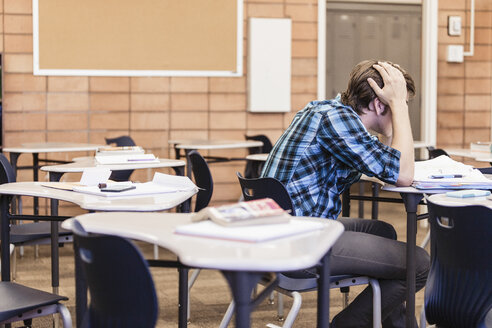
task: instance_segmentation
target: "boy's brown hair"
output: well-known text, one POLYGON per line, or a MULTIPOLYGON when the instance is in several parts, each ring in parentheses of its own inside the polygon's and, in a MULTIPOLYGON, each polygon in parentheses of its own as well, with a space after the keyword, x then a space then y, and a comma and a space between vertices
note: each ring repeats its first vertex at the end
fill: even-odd
MULTIPOLYGON (((342 103, 351 107, 360 115, 362 114, 362 110, 367 107, 372 100, 377 97, 374 91, 366 80, 371 77, 381 89, 385 85, 379 72, 372 66, 379 63, 377 60, 365 60, 356 65, 351 72, 347 88, 341 95, 342 103)), ((409 100, 415 95, 415 85, 411 76, 401 67, 390 62, 386 62, 397 68, 402 72, 406 82, 407 89, 409 100)))

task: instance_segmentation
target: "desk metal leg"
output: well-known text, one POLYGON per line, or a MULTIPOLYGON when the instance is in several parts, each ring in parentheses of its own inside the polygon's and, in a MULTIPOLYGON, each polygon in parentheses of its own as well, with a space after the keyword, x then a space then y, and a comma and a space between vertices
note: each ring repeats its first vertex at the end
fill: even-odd
POLYGON ((2 281, 10 281, 10 255, 9 248, 10 239, 9 216, 9 197, 6 195, 1 195, 0 198, 1 203, 0 204, 1 208, 0 227, 1 249, 1 277, 2 281))
MULTIPOLYGON (((38 171, 39 169, 39 155, 38 153, 34 153, 32 154, 33 158, 33 181, 39 181, 38 171)), ((38 215, 39 213, 39 200, 36 196, 35 198, 34 196, 33 201, 34 215, 38 215)))
POLYGON ((186 166, 186 174, 188 177, 188 178, 192 179, 192 166, 191 162, 189 158, 189 152, 191 152, 191 150, 187 150, 189 149, 185 150, 186 166))
POLYGON ((82 322, 87 309, 87 283, 84 276, 83 271, 81 260, 78 253, 79 248, 77 243, 75 239, 73 244, 74 250, 75 274, 75 288, 76 310, 76 327, 82 327, 82 322))
MULTIPOLYGON (((52 285, 53 293, 58 294, 59 290, 59 248, 58 244, 59 240, 59 236, 58 221, 51 221, 51 259, 52 281, 52 285)), ((51 211, 51 216, 58 216, 58 200, 54 199, 50 199, 51 211)), ((50 181, 55 182, 60 180, 62 174, 58 173, 50 174, 49 175, 50 181)))
POLYGON ((256 299, 252 300, 251 297, 253 290, 264 274, 264 273, 255 272, 233 271, 222 271, 229 284, 236 307, 235 312, 235 316, 236 328, 250 328, 250 315, 253 308, 260 302, 271 293, 276 284, 276 279, 261 292, 256 299))
MULTIPOLYGON (((52 285, 53 293, 58 294, 59 280, 59 245, 58 247, 59 236, 58 221, 51 221, 51 259, 52 281, 52 285)), ((58 200, 51 199, 51 216, 58 216, 58 200)))
POLYGON ((417 219, 417 206, 424 196, 421 194, 401 193, 401 196, 404 202, 407 215, 407 241, 406 256, 407 274, 406 281, 407 279, 406 296, 406 327, 414 327, 415 321, 415 310, 416 274, 416 266, 415 261, 416 247, 417 219))
POLYGON ((188 317, 187 319, 188 305, 188 274, 189 270, 186 268, 178 268, 179 278, 179 290, 178 295, 179 293, 178 316, 178 328, 187 328, 187 323, 188 317))
POLYGON ((345 217, 349 217, 350 215, 350 187, 346 187, 348 188, 343 192, 342 197, 342 216, 345 217))
MULTIPOLYGON (((358 206, 359 204, 358 213, 359 213, 358 216, 360 218, 364 218, 364 202, 363 200, 359 200, 358 206)), ((358 185, 359 183, 359 195, 362 196, 365 194, 365 184, 363 181, 359 180, 358 185)))
POLYGON ((373 196, 374 200, 372 200, 372 208, 371 219, 378 219, 378 206, 379 204, 377 200, 376 200, 379 196, 380 185, 377 183, 373 182, 371 183, 372 193, 372 198, 373 196))
POLYGON ((329 322, 329 305, 330 295, 329 297, 330 289, 330 273, 329 262, 331 251, 324 256, 318 269, 319 274, 318 281, 318 291, 317 314, 317 328, 328 328, 330 323, 329 322))

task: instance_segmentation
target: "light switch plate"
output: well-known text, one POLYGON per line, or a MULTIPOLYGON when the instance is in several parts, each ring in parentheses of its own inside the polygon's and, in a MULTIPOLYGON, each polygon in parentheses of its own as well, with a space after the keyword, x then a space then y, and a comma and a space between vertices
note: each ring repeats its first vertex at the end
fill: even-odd
POLYGON ((461 17, 459 16, 448 16, 448 35, 451 36, 460 36, 461 34, 462 23, 461 22, 461 17))

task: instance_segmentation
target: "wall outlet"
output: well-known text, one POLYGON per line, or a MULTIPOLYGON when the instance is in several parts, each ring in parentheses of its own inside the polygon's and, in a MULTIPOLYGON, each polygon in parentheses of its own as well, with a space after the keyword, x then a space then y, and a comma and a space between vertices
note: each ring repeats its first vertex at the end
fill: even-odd
POLYGON ((460 63, 464 61, 464 46, 462 45, 448 45, 447 48, 447 61, 450 62, 460 62, 460 63))

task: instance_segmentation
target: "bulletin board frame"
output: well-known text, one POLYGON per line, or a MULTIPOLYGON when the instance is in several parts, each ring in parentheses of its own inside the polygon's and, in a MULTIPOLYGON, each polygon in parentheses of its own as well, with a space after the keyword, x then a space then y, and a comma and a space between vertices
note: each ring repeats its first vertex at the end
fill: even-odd
POLYGON ((132 0, 87 0, 83 1, 71 0, 33 0, 33 75, 103 76, 243 76, 243 0, 143 0, 136 2, 132 0))

